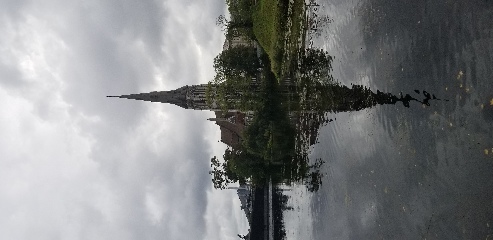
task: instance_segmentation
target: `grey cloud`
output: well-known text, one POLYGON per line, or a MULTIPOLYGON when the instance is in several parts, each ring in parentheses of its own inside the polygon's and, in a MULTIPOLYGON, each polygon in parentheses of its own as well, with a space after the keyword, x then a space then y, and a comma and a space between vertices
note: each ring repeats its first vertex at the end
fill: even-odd
MULTIPOLYGON (((138 148, 138 152, 133 153, 138 159, 123 159, 125 150, 114 149, 114 144, 125 147, 127 139, 132 137, 116 132, 112 135, 113 140, 98 141, 100 145, 93 149, 93 158, 100 162, 103 171, 111 178, 115 188, 119 189, 124 196, 125 202, 120 203, 127 209, 123 224, 136 235, 134 239, 152 239, 151 235, 160 234, 167 239, 199 239, 205 233, 205 223, 203 218, 207 204, 206 192, 211 188, 210 179, 208 172, 209 166, 208 157, 210 153, 206 151, 208 144, 205 140, 199 137, 204 130, 202 114, 178 109, 173 115, 175 121, 170 121, 173 125, 172 130, 163 132, 157 144, 162 144, 164 149, 170 149, 165 156, 151 152, 144 142, 138 148), (166 189, 166 204, 173 209, 159 227, 144 223, 138 223, 134 221, 146 218, 143 205, 145 196, 144 187, 157 182, 158 187, 166 189), (178 229, 183 229, 179 232, 184 236, 172 235, 178 229), (179 224, 177 217, 182 219, 184 224, 179 224), (188 226, 193 226, 193 230, 185 230, 188 226), (158 228, 152 231, 148 228, 158 228), (134 165, 136 161, 139 165, 134 165)), ((122 100, 121 104, 126 105, 130 100, 122 100)), ((97 139, 102 139, 106 133, 102 133, 97 139)), ((163 107, 171 110, 173 106, 163 107)))
MULTIPOLYGON (((63 37, 73 53, 69 58, 68 69, 63 76, 69 83, 64 97, 71 102, 77 103, 83 111, 92 114, 104 114, 114 112, 107 109, 101 111, 97 110, 104 106, 98 96, 132 93, 138 91, 147 91, 152 89, 142 87, 153 83, 153 66, 161 68, 165 71, 166 81, 172 83, 173 88, 181 85, 198 83, 200 75, 198 54, 192 41, 194 37, 191 27, 178 22, 170 17, 163 17, 169 12, 165 9, 168 4, 163 4, 165 8, 154 2, 137 6, 132 3, 123 2, 109 12, 108 16, 104 15, 106 8, 102 8, 94 13, 92 9, 79 12, 70 16, 68 27, 62 29, 63 37), (141 57, 138 52, 131 52, 136 40, 142 40, 146 50, 145 54, 150 54, 151 59, 141 57), (141 9, 135 13, 127 9, 141 9), (165 21, 158 22, 161 18, 165 21)), ((198 42, 210 42, 210 39, 197 39, 198 42)), ((223 6, 218 4, 208 4, 214 6, 223 6)), ((119 108, 113 104, 111 108, 119 108)), ((125 119, 133 118, 127 115, 125 119)), ((207 28, 213 29, 214 25, 207 28)), ((215 19, 212 15, 209 19, 215 19)))
POLYGON ((30 0, 0 0, 0 7, 1 5, 0 11, 0 15, 5 16, 7 16, 13 20, 16 20, 23 17, 21 13, 22 9, 26 6, 29 1, 30 0))
POLYGON ((0 63, 0 85, 9 88, 16 88, 16 89, 24 87, 27 83, 24 78, 23 78, 21 73, 16 66, 11 66, 4 63, 0 63))
MULTIPOLYGON (((214 25, 216 16, 224 11, 224 3, 217 1, 162 2, 154 1, 65 1, 57 8, 58 2, 31 2, 31 8, 63 41, 67 49, 58 56, 64 63, 59 73, 63 81, 62 99, 69 105, 68 113, 81 134, 92 141, 90 160, 98 164, 98 170, 118 199, 120 219, 110 224, 96 206, 84 205, 78 224, 82 227, 77 238, 86 239, 202 239, 205 234, 205 218, 208 192, 211 188, 209 169, 209 144, 202 137, 205 131, 204 113, 180 109, 175 106, 163 105, 156 108, 170 118, 162 123, 171 125, 153 143, 163 147, 157 152, 146 143, 137 141, 145 133, 138 128, 150 121, 157 127, 159 115, 154 113, 156 104, 120 99, 109 99, 104 96, 156 90, 151 87, 156 84, 154 77, 154 69, 159 68, 167 78, 163 85, 170 87, 199 83, 204 64, 196 48, 200 47, 208 51, 217 44, 217 29, 214 25), (145 209, 145 189, 149 185, 164 191, 164 202, 171 210, 161 223, 154 225, 147 220, 148 214, 145 209), (174 9, 187 9, 191 12, 175 12, 174 9)), ((0 65, 2 87, 7 85, 24 89, 20 82, 8 82, 3 78, 21 79, 22 75, 13 67, 0 65)), ((34 106, 40 116, 54 103, 39 97, 40 103, 34 106)), ((18 22, 28 8, 24 5, 15 5, 8 2, 18 14, 18 22)), ((28 88, 35 90, 36 86, 28 84, 28 88)), ((213 53, 205 52, 206 56, 213 53)))

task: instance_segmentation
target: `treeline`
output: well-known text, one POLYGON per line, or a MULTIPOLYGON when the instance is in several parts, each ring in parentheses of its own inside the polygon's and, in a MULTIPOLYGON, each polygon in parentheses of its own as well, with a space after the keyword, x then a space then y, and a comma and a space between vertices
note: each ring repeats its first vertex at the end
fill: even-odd
MULTIPOLYGON (((241 135, 241 145, 227 148, 223 155, 223 162, 216 155, 211 159, 211 163, 214 187, 221 189, 234 182, 260 184, 271 178, 274 183, 300 181, 308 182, 310 190, 317 190, 321 177, 312 171, 317 165, 309 166, 307 153, 301 148, 296 148, 296 139, 300 132, 294 124, 297 120, 289 116, 290 112, 303 110, 303 98, 307 97, 306 93, 294 78, 289 85, 281 84, 287 82, 279 78, 279 74, 273 64, 279 65, 281 62, 274 62, 273 57, 284 43, 278 42, 274 53, 268 40, 280 41, 280 33, 287 30, 281 27, 288 21, 300 21, 304 5, 298 0, 290 3, 274 0, 261 0, 257 1, 245 0, 226 0, 230 17, 220 16, 217 23, 223 27, 226 37, 225 49, 214 59, 215 77, 209 83, 206 95, 208 104, 225 112, 233 109, 239 111, 253 113, 254 117, 241 135), (288 4, 295 4, 291 15, 287 12, 288 4), (261 45, 253 43, 260 39, 261 45)), ((328 73, 332 59, 324 50, 307 49, 302 51, 292 51, 300 54, 297 72, 302 76, 307 76, 316 81, 334 81, 328 73)), ((319 127, 310 125, 310 129, 319 127)))
POLYGON ((240 36, 249 38, 254 40, 255 36, 253 33, 253 21, 252 17, 253 9, 253 0, 226 0, 227 7, 229 12, 230 17, 228 20, 225 15, 220 15, 217 19, 217 24, 223 28, 225 35, 227 39, 231 39, 235 37, 240 37, 240 36))

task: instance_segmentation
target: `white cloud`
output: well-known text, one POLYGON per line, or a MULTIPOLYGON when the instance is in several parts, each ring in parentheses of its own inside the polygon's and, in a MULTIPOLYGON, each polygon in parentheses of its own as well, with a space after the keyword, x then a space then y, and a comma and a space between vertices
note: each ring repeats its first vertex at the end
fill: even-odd
POLYGON ((214 23, 216 16, 224 11, 223 3, 212 1, 66 1, 52 0, 48 1, 2 1, 0 9, 0 106, 3 110, 0 116, 0 156, 0 199, 2 238, 11 239, 190 239, 208 238, 203 236, 236 236, 238 226, 245 227, 236 197, 232 194, 210 194, 212 185, 208 174, 209 160, 212 154, 221 154, 221 146, 212 141, 217 138, 217 129, 205 121, 211 113, 187 111, 172 106, 117 99, 106 99, 105 95, 110 95, 172 88, 187 84, 203 83, 213 76, 212 59, 221 49, 223 37, 214 23), (230 218, 241 220, 226 221, 230 218))
POLYGON ((54 234, 65 234, 59 229, 65 229, 65 224, 71 223, 70 217, 82 215, 80 211, 84 206, 92 206, 97 209, 98 197, 107 190, 103 187, 105 183, 98 174, 98 164, 88 158, 93 141, 89 138, 81 136, 79 130, 68 121, 66 116, 60 115, 58 121, 44 121, 34 114, 34 106, 24 99, 12 96, 2 89, 0 103, 9 115, 2 115, 0 127, 3 136, 0 151, 2 158, 0 171, 2 175, 0 205, 6 208, 0 219, 3 228, 2 235, 14 239, 51 239, 54 234))

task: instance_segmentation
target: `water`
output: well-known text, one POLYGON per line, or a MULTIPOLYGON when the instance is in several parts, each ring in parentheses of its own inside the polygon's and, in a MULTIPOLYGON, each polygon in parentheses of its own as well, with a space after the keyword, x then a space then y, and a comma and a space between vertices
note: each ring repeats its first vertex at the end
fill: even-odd
POLYGON ((394 94, 425 90, 450 101, 434 101, 428 107, 414 101, 408 109, 400 104, 379 106, 356 112, 332 114, 329 118, 337 119, 320 129, 319 143, 312 148, 311 159, 322 158, 327 162, 323 166, 323 184, 319 191, 313 194, 300 187, 291 192, 291 203, 296 209, 286 214, 286 226, 288 239, 493 239, 493 0, 446 1, 346 0, 331 0, 312 10, 320 17, 329 17, 332 23, 319 27, 318 34, 312 34, 312 46, 325 49, 336 58, 333 63, 335 79, 344 85, 359 84, 394 94))

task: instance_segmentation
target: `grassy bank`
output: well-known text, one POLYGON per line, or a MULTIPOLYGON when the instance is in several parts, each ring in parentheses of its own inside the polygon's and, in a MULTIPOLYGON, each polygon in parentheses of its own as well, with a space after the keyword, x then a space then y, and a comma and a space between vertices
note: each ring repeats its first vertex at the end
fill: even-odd
POLYGON ((300 37, 303 31, 302 27, 304 24, 305 19, 304 0, 295 0, 291 2, 279 0, 259 0, 253 11, 253 31, 259 43, 268 55, 271 63, 271 70, 278 79, 286 74, 292 64, 296 59, 299 48, 300 37))

